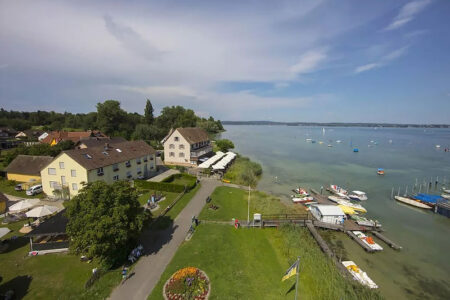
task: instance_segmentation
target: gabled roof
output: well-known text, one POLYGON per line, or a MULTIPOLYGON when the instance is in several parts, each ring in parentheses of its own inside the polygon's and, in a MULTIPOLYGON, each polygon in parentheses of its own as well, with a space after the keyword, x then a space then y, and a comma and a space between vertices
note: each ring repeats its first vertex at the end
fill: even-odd
POLYGON ((103 146, 107 143, 108 144, 113 144, 122 143, 128 141, 124 138, 122 137, 89 137, 85 138, 81 138, 77 144, 77 146, 82 144, 88 148, 103 146))
POLYGON ((41 156, 23 155, 19 155, 7 166, 6 171, 9 173, 19 174, 34 175, 40 176, 40 171, 54 159, 50 156, 41 156))
POLYGON ((90 131, 78 132, 57 131, 53 131, 47 134, 49 135, 40 142, 49 144, 51 143, 54 138, 58 144, 60 141, 71 140, 75 143, 79 141, 80 139, 90 137, 107 137, 107 136, 99 131, 92 131, 88 130, 90 131))
POLYGON ((204 141, 208 141, 209 137, 207 133, 204 129, 196 127, 189 127, 187 128, 177 128, 176 131, 177 131, 186 139, 188 143, 193 144, 204 141))
POLYGON ((28 237, 44 235, 56 235, 65 234, 66 232, 66 228, 68 221, 67 217, 65 215, 65 209, 58 213, 41 224, 33 230, 26 235, 28 237))
POLYGON ((323 217, 324 216, 345 216, 345 214, 342 210, 341 208, 336 205, 312 205, 315 207, 319 210, 323 217))
POLYGON ((103 146, 81 149, 76 149, 61 152, 66 154, 73 159, 83 167, 88 170, 95 169, 138 158, 156 153, 156 151, 144 141, 127 141, 122 143, 112 144, 107 148, 103 146))

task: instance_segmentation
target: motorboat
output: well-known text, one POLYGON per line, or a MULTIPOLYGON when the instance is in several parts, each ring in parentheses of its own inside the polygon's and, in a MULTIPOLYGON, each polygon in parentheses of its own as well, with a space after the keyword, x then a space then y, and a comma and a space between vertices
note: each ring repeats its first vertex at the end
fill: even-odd
POLYGON ((314 201, 314 198, 311 196, 306 196, 304 197, 293 197, 292 200, 294 203, 305 203, 314 201))
POLYGON ((378 287, 367 274, 367 273, 363 271, 352 261, 342 261, 342 263, 353 277, 353 279, 370 288, 378 288, 378 287))
POLYGON ((328 143, 328 147, 333 147, 333 145, 329 144, 328 143))
POLYGON ((448 194, 442 193, 444 194, 441 194, 442 197, 446 199, 450 200, 450 195, 448 194))
POLYGON ((358 225, 370 227, 381 227, 381 225, 378 221, 369 219, 366 218, 358 215, 351 215, 351 219, 355 221, 358 225))
POLYGON ((341 143, 341 140, 337 140, 336 143, 341 143))
POLYGON ((383 248, 373 240, 373 238, 369 236, 366 236, 363 232, 359 231, 353 231, 354 234, 359 238, 368 246, 373 250, 375 251, 379 251, 383 250, 383 248))
POLYGON ((378 168, 377 170, 377 174, 380 175, 384 175, 385 173, 384 169, 382 168, 378 168))
POLYGON ((359 149, 357 148, 355 148, 354 147, 353 152, 359 152, 359 149))
POLYGON ((293 192, 295 192, 295 193, 300 195, 309 196, 308 191, 307 193, 306 189, 300 188, 301 187, 294 189, 293 188, 293 192))
POLYGON ((443 192, 450 194, 450 189, 442 188, 443 192))
POLYGON ((330 185, 330 188, 331 192, 335 193, 336 194, 340 193, 341 194, 346 195, 349 193, 346 190, 336 185, 330 185))
POLYGON ((365 192, 359 191, 351 191, 353 192, 349 195, 348 195, 351 200, 364 201, 368 199, 368 198, 365 192))
POLYGON ((307 137, 306 142, 312 142, 312 139, 310 138, 308 138, 307 137))
POLYGON ((357 212, 366 213, 367 211, 364 207, 359 204, 356 204, 342 198, 334 196, 329 196, 328 199, 340 205, 346 206, 351 208, 355 211, 357 212))
POLYGON ((338 205, 346 215, 350 215, 351 216, 357 214, 357 213, 353 208, 346 206, 342 205, 338 205))
POLYGON ((422 203, 418 201, 409 198, 398 196, 393 197, 398 201, 409 205, 424 209, 431 209, 432 207, 428 205, 422 203))

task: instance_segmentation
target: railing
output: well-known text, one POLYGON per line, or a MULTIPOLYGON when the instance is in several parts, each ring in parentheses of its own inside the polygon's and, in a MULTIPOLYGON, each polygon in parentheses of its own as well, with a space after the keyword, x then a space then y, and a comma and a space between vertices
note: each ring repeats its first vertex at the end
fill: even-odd
POLYGON ((212 151, 212 146, 210 145, 197 149, 193 150, 191 150, 191 157, 198 157, 202 155, 206 154, 212 151))

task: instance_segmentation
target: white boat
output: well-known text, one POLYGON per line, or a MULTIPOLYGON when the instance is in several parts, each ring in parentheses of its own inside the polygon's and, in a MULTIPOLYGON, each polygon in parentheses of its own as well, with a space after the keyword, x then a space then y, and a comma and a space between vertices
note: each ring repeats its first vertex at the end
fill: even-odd
POLYGON ((352 194, 349 195, 350 199, 354 200, 363 201, 367 200, 368 199, 366 193, 361 191, 352 191, 352 194))
POLYGON ((445 193, 441 194, 442 197, 447 199, 450 200, 450 195, 448 194, 443 194, 445 193))
POLYGON ((442 190, 446 193, 450 194, 450 189, 442 188, 442 190))
POLYGON ((292 200, 294 203, 302 203, 311 202, 315 199, 314 198, 310 196, 305 196, 307 197, 293 197, 292 200))
POLYGON ((330 185, 330 189, 333 193, 337 194, 338 193, 346 195, 349 193, 344 189, 336 185, 330 185))
POLYGON ((308 138, 307 137, 306 142, 311 142, 313 140, 310 138, 308 138))
POLYGON ((431 209, 431 207, 418 201, 409 198, 398 196, 393 197, 398 201, 406 204, 420 208, 427 209, 431 209))
POLYGON ((341 143, 341 140, 337 140, 336 143, 341 143))
POLYGON ((334 196, 328 196, 328 198, 329 200, 341 205, 349 207, 358 212, 366 213, 367 211, 364 207, 359 204, 356 204, 342 198, 334 196))
POLYGON ((328 143, 328 147, 333 147, 333 145, 329 144, 328 143))
POLYGON ((442 147, 439 145, 434 146, 437 148, 438 148, 442 147))
POLYGON ((384 249, 378 244, 370 237, 365 235, 363 232, 359 231, 353 231, 353 232, 356 236, 362 240, 362 242, 369 246, 372 250, 376 251, 380 251, 384 249))
POLYGON ((353 220, 359 225, 370 227, 381 227, 381 225, 378 221, 369 219, 366 218, 358 215, 352 215, 351 218, 353 220))
POLYGON ((307 193, 306 189, 300 188, 301 187, 293 189, 293 193, 294 192, 297 194, 305 196, 309 196, 308 191, 307 193))
POLYGON ((352 261, 342 261, 342 263, 347 269, 351 274, 355 280, 366 286, 370 288, 378 288, 378 287, 371 279, 367 274, 367 273, 363 271, 352 261))

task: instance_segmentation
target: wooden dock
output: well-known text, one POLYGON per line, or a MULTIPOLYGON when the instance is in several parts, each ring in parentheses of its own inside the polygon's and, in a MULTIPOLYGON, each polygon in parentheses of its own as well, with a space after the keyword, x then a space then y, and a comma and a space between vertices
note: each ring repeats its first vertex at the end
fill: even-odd
POLYGON ((346 234, 349 236, 356 242, 366 251, 370 253, 372 253, 375 251, 366 244, 357 236, 351 231, 346 231, 346 234))
POLYGON ((328 201, 328 196, 324 195, 322 195, 313 189, 310 189, 311 194, 313 194, 313 198, 320 204, 327 204, 336 205, 335 203, 329 200, 328 201))
POLYGON ((401 250, 402 248, 402 247, 396 244, 390 240, 380 233, 376 231, 373 231, 372 234, 384 242, 392 248, 396 250, 401 250))

